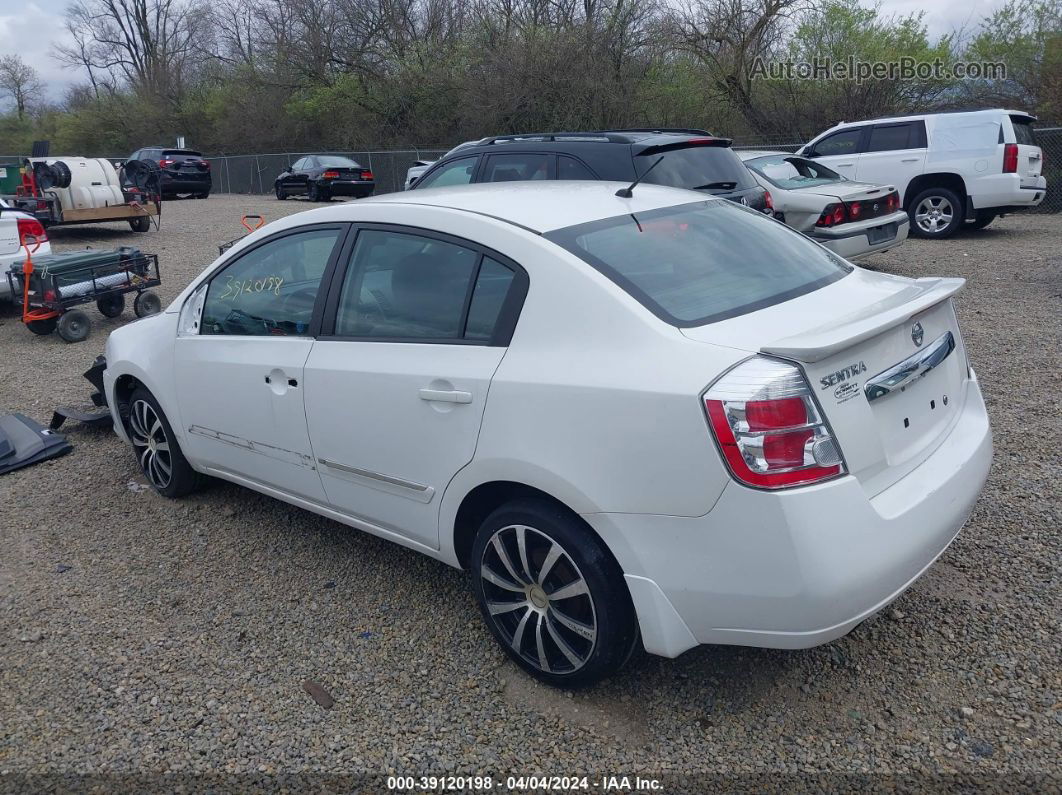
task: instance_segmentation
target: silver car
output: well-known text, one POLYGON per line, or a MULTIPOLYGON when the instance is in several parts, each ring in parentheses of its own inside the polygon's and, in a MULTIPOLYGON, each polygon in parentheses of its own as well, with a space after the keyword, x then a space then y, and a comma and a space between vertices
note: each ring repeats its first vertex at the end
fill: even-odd
POLYGON ((820 243, 846 259, 854 259, 896 247, 908 237, 910 222, 893 185, 875 185, 851 181, 819 162, 786 152, 741 151, 737 153, 760 183, 771 194, 775 217, 820 243))

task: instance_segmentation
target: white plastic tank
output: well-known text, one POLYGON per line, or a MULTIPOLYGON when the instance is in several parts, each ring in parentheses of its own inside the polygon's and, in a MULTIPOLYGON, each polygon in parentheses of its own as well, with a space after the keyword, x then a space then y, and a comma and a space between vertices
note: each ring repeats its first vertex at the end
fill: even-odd
POLYGON ((110 206, 121 205, 125 203, 117 173, 110 161, 104 158, 63 157, 59 158, 36 158, 33 162, 44 161, 50 165, 60 161, 66 164, 72 174, 69 188, 54 188, 50 191, 58 197, 63 210, 104 208, 110 206))

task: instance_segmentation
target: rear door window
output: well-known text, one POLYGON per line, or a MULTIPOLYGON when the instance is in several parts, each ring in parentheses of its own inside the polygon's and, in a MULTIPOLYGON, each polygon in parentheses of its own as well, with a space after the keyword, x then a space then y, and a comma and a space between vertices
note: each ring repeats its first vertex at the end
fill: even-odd
POLYGON ((550 153, 511 153, 513 154, 493 155, 488 157, 484 170, 478 181, 483 182, 529 181, 553 179, 553 171, 554 155, 550 153))
POLYGON ((604 219, 551 232, 545 236, 601 271, 658 317, 677 327, 697 326, 752 312, 819 289, 845 276, 852 269, 837 256, 792 229, 732 202, 715 199, 604 219))
POLYGON ((914 137, 914 125, 909 123, 902 124, 876 125, 872 128, 865 152, 900 150, 916 147, 917 143, 912 141, 914 137))
POLYGON ((639 174, 644 174, 644 182, 687 189, 722 192, 756 187, 756 182, 747 168, 729 147, 715 146, 691 146, 684 148, 675 149, 635 156, 635 162, 639 174), (659 158, 663 158, 651 171, 647 171, 659 158))
POLYGON ((568 156, 561 155, 558 159, 558 170, 557 179, 562 180, 596 180, 595 176, 589 169, 576 159, 568 156))

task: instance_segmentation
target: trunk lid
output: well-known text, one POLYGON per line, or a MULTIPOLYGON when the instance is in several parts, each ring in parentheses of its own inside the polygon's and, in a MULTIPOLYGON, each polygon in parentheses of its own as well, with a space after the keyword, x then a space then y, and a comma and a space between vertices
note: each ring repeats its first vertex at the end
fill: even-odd
POLYGON ((951 299, 964 285, 963 279, 906 279, 857 269, 844 278, 821 289, 771 307, 712 324, 681 330, 691 339, 787 359, 801 366, 841 447, 849 471, 872 497, 912 471, 943 441, 960 412, 967 373, 966 356, 951 299), (914 369, 903 384, 897 382, 896 366, 906 362, 914 369), (866 387, 879 375, 883 384, 870 398, 866 387))
MULTIPOLYGON (((0 208, 0 256, 13 254, 17 253, 20 247, 18 224, 17 219, 21 216, 16 212, 7 208, 0 208)), ((0 280, 6 281, 6 275, 0 272, 0 280)))
POLYGON ((800 193, 807 194, 821 195, 831 200, 846 202, 879 199, 896 190, 894 186, 888 185, 872 185, 864 183, 845 181, 838 182, 805 188, 796 188, 800 193))
POLYGON ((1010 118, 1018 151, 1017 172, 1021 179, 1022 187, 1036 187, 1043 168, 1043 156, 1041 147, 1037 144, 1032 124, 1033 118, 1021 115, 1011 115, 1010 118))

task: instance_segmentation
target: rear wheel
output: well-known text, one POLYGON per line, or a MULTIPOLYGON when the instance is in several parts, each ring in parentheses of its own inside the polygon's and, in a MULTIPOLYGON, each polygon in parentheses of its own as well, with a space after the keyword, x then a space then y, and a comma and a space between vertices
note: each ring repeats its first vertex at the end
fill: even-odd
POLYGON ((950 237, 962 226, 964 213, 962 201, 954 191, 939 186, 921 191, 910 204, 909 214, 911 218, 911 233, 917 237, 938 239, 950 237))
POLYGON ((150 484, 158 493, 171 498, 181 497, 194 491, 201 486, 202 478, 189 464, 183 454, 170 425, 156 399, 144 387, 137 387, 130 398, 127 428, 141 469, 150 484))
POLYGON ((139 216, 129 221, 129 225, 134 232, 145 232, 149 231, 151 225, 149 216, 139 216))
POLYGON ((45 336, 54 332, 58 323, 58 316, 44 319, 30 321, 25 324, 29 330, 35 334, 45 336))
POLYGON ((978 211, 977 216, 975 220, 966 224, 967 229, 978 230, 986 227, 993 222, 998 215, 995 213, 982 211, 978 211))
POLYGON ((210 194, 208 190, 208 192, 199 193, 194 195, 195 200, 196 199, 208 199, 210 194))
POLYGON ((286 200, 288 197, 288 195, 278 183, 275 187, 275 192, 277 200, 286 200))
POLYGON ((59 336, 65 341, 69 343, 84 341, 89 335, 91 325, 88 315, 80 310, 71 310, 61 315, 58 320, 57 329, 59 336))
POLYGON ((113 294, 98 299, 96 303, 98 311, 106 317, 111 318, 118 317, 124 311, 125 305, 125 299, 123 294, 113 294))
POLYGON ((161 301, 156 293, 146 291, 138 294, 134 300, 134 313, 140 318, 156 314, 161 310, 161 301))
POLYGON ((471 566, 475 593, 483 616, 492 634, 508 656, 534 677, 553 685, 573 687, 590 684, 615 672, 627 661, 638 639, 634 609, 621 569, 592 531, 575 516, 546 500, 520 499, 500 507, 483 522, 474 541, 471 566))

